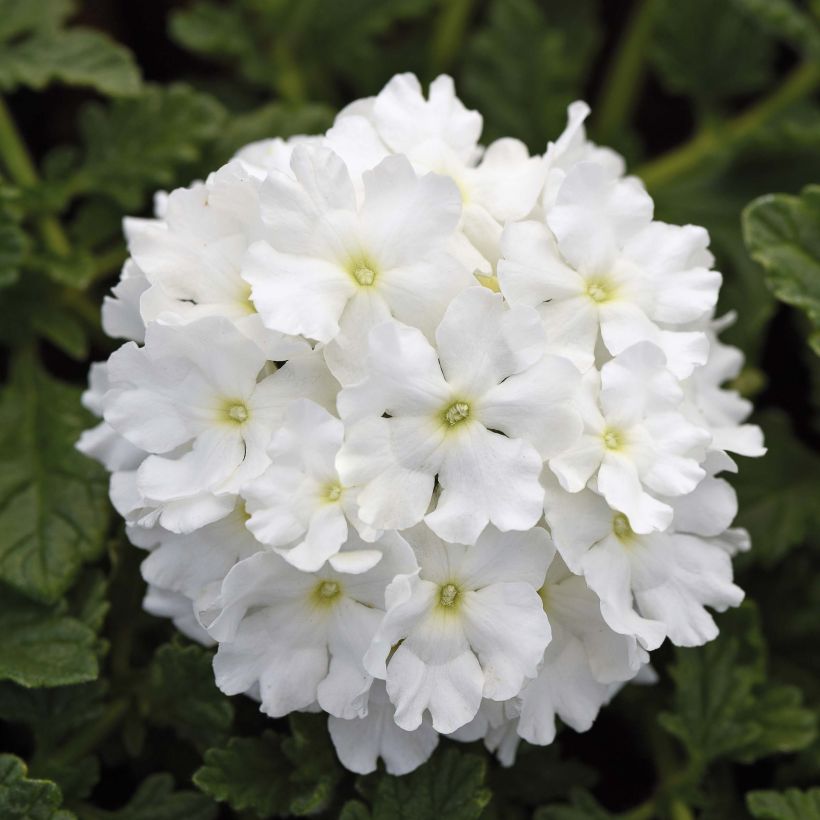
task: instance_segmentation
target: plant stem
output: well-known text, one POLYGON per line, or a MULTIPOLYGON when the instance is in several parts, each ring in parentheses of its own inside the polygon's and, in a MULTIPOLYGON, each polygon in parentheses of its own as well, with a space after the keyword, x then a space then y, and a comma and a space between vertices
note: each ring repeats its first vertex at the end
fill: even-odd
POLYGON ((458 56, 466 27, 472 10, 473 0, 442 0, 441 7, 435 27, 431 48, 431 61, 432 73, 438 74, 449 69, 454 59, 458 56))
POLYGON ((595 134, 602 143, 611 141, 631 115, 640 87, 657 4, 657 0, 642 0, 636 5, 625 32, 617 47, 607 71, 599 94, 595 134))
POLYGON ((784 110, 816 89, 820 83, 820 65, 806 61, 794 69, 776 91, 742 113, 720 126, 711 126, 700 130, 686 143, 639 167, 634 173, 642 178, 648 189, 657 189, 695 169, 699 164, 712 155, 744 140, 784 110))
MULTIPOLYGON (((0 156, 12 180, 22 187, 28 188, 36 186, 39 181, 39 176, 24 141, 4 100, 0 97, 0 156)), ((58 220, 51 216, 45 215, 37 220, 38 229, 45 245, 55 255, 68 256, 71 250, 69 242, 58 220)))
POLYGON ((109 703, 105 710, 98 720, 86 726, 78 732, 51 757, 50 763, 69 764, 80 760, 95 750, 112 732, 116 730, 128 713, 131 706, 129 698, 122 697, 109 703))

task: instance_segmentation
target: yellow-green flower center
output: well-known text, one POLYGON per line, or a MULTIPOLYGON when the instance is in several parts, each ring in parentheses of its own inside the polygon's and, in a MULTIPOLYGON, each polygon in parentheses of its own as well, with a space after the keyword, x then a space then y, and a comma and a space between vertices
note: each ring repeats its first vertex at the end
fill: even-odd
POLYGON ((613 294, 613 288, 609 283, 602 279, 594 279, 587 282, 586 292, 589 298, 593 301, 600 304, 605 302, 612 298, 613 294))
POLYGON ((443 411, 443 419, 449 426, 453 427, 469 418, 470 414, 470 406, 467 402, 461 401, 455 401, 443 411))
POLYGON ((453 607, 455 604, 459 595, 459 589, 454 583, 447 583, 440 588, 440 593, 439 602, 442 607, 449 608, 453 607))
POLYGON ((332 503, 337 501, 342 497, 343 489, 341 485, 337 483, 331 483, 325 488, 324 495, 325 500, 332 503))
POLYGON ((225 413, 228 419, 234 423, 241 424, 248 420, 250 414, 246 405, 241 402, 231 402, 226 406, 225 413))
POLYGON ((376 276, 375 272, 370 267, 362 266, 355 269, 353 273, 354 279, 361 285, 366 287, 373 286, 376 276))
POLYGON ((315 603, 320 606, 329 606, 340 597, 342 591, 339 582, 332 580, 323 580, 314 588, 313 597, 315 603))
POLYGON ((610 450, 617 450, 622 446, 623 442, 622 436, 618 431, 611 429, 607 429, 603 435, 603 441, 606 448, 610 450))
POLYGON ((614 534, 622 541, 631 538, 634 534, 627 517, 623 513, 618 513, 614 516, 612 525, 614 534))

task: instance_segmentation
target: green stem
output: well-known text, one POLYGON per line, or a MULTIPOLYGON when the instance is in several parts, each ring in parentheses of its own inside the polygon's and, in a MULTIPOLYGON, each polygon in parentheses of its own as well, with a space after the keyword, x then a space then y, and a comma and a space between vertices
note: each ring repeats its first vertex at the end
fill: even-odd
MULTIPOLYGON (((5 102, 0 97, 0 156, 12 180, 21 187, 28 188, 36 186, 39 181, 39 176, 23 139, 5 102)), ((69 242, 58 220, 51 216, 41 216, 37 222, 39 232, 47 248, 56 255, 68 256, 71 250, 69 242)))
POLYGON ((474 0, 442 0, 441 7, 435 27, 431 48, 431 65, 433 74, 439 74, 448 70, 459 53, 465 30, 471 15, 474 0))
POLYGON ((638 168, 635 172, 650 190, 657 189, 690 172, 711 156, 744 140, 784 110, 809 94, 820 85, 820 65, 807 61, 794 69, 776 91, 739 115, 718 127, 711 126, 698 132, 686 143, 638 168))
POLYGON ((602 143, 611 141, 629 118, 633 110, 640 88, 657 4, 657 0, 641 0, 637 5, 613 56, 612 62, 605 76, 598 100, 595 135, 602 143))
POLYGON ((116 730, 127 715, 131 706, 130 699, 122 697, 109 703, 103 713, 98 720, 79 731, 50 758, 50 763, 69 764, 79 761, 91 753, 111 734, 116 730))

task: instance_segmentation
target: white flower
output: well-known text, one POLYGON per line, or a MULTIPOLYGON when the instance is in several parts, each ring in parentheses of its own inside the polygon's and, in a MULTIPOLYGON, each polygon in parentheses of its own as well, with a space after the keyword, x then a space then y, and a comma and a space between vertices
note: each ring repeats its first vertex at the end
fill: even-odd
POLYGON ((357 498, 361 520, 381 529, 410 527, 424 518, 433 530, 447 540, 472 543, 489 521, 502 530, 531 528, 539 519, 543 493, 537 481, 543 459, 573 444, 580 431, 580 420, 571 403, 579 374, 564 360, 543 356, 543 334, 536 312, 524 307, 508 308, 497 293, 475 286, 453 300, 436 332, 436 350, 417 329, 386 322, 371 332, 366 381, 342 391, 337 404, 349 430, 336 462, 344 485, 362 486, 357 498), (434 512, 427 514, 436 477, 441 488, 434 512))
POLYGON ((611 508, 602 497, 588 490, 570 495, 547 482, 545 514, 558 550, 570 568, 583 574, 590 587, 600 597, 602 617, 612 629, 623 635, 634 635, 645 649, 654 650, 667 635, 673 643, 683 646, 698 646, 717 636, 717 628, 705 605, 721 611, 742 601, 743 591, 733 584, 730 552, 718 538, 731 522, 737 508, 734 492, 726 482, 718 479, 707 479, 699 486, 677 522, 666 532, 641 535, 632 529, 625 515, 611 508))
POLYGON ((520 706, 518 734, 530 743, 546 746, 555 739, 555 716, 580 733, 590 728, 601 706, 608 702, 614 685, 633 678, 648 658, 647 653, 639 648, 634 637, 621 635, 609 628, 601 616, 600 602, 596 594, 589 589, 584 578, 571 573, 558 555, 548 571, 545 583, 539 591, 550 623, 552 639, 546 650, 536 678, 526 683, 519 696, 520 706))
MULTIPOLYGON (((262 710, 274 718, 310 706, 316 701, 329 714, 348 719, 365 714, 371 679, 362 664, 363 656, 382 619, 385 589, 393 577, 412 571, 415 561, 412 552, 400 535, 388 534, 376 544, 384 553, 377 565, 359 574, 339 573, 327 565, 316 573, 301 573, 275 552, 261 552, 235 565, 226 576, 219 596, 201 617, 209 632, 220 644, 214 663, 217 685, 227 694, 238 694, 259 682, 262 710)), ((343 549, 361 550, 364 544, 353 532, 343 549)))
POLYGON ((454 741, 469 743, 482 739, 487 750, 496 755, 502 765, 506 767, 513 765, 521 738, 517 731, 519 710, 518 699, 513 698, 502 702, 483 699, 476 715, 471 721, 448 735, 454 741))
POLYGON ((292 159, 293 179, 271 172, 261 190, 266 241, 254 243, 243 265, 243 275, 252 288, 252 298, 269 329, 333 343, 326 348, 327 362, 339 380, 347 384, 360 378, 368 329, 392 316, 431 333, 452 297, 475 280, 445 252, 460 215, 460 197, 452 181, 433 175, 418 177, 404 157, 390 157, 364 175, 364 198, 359 204, 349 173, 341 159, 328 150, 297 146, 292 159))
POLYGON ((634 178, 614 179, 596 163, 582 162, 570 168, 544 223, 534 221, 510 224, 502 237, 498 275, 502 292, 510 301, 538 308, 544 321, 550 351, 571 357, 583 370, 594 364, 598 337, 612 356, 641 341, 653 342, 665 351, 670 369, 681 379, 706 360, 709 344, 703 332, 676 328, 709 315, 715 304, 721 280, 720 274, 709 269, 713 259, 707 250, 708 234, 702 228, 673 226, 651 221, 653 204, 640 183, 634 178))
POLYGON ((140 311, 141 296, 151 286, 144 273, 130 257, 124 264, 119 282, 112 289, 112 296, 104 296, 102 310, 102 326, 105 333, 112 338, 124 339, 141 343, 144 341, 145 324, 140 311))
POLYGON ((680 496, 692 491, 706 474, 701 466, 710 437, 707 431, 690 423, 678 409, 683 397, 679 384, 665 368, 665 356, 655 345, 644 343, 634 346, 604 365, 599 375, 594 369, 587 372, 584 382, 586 400, 580 403, 586 429, 576 444, 550 460, 550 467, 567 491, 578 492, 594 477, 599 491, 611 506, 627 515, 632 529, 641 533, 666 529, 672 517, 672 507, 656 496, 680 496))
POLYGON ((184 594, 149 585, 143 600, 143 607, 149 614, 159 617, 171 619, 177 629, 187 637, 204 646, 214 646, 214 641, 200 625, 197 620, 191 601, 184 594))
POLYGON ((144 348, 129 342, 110 357, 108 372, 111 387, 103 400, 105 421, 134 445, 150 453, 136 471, 136 489, 145 507, 155 509, 162 525, 173 531, 189 531, 223 517, 234 507, 233 495, 248 481, 258 476, 270 463, 266 451, 271 433, 291 399, 308 396, 329 405, 333 402, 334 384, 317 353, 308 353, 266 376, 266 354, 225 318, 209 317, 181 326, 149 325, 144 348), (168 505, 198 498, 203 502, 181 522, 168 505))
POLYGON ((292 565, 306 571, 316 571, 328 560, 335 569, 351 571, 351 561, 362 562, 366 568, 381 556, 379 551, 368 550, 358 553, 348 551, 338 554, 348 535, 348 522, 352 523, 367 540, 373 540, 381 535, 358 520, 354 498, 356 490, 341 484, 335 465, 336 456, 343 439, 344 427, 341 421, 313 402, 299 399, 290 405, 281 426, 274 436, 267 451, 273 462, 264 474, 243 489, 249 514, 248 527, 263 544, 271 545, 292 565))
POLYGON ((386 679, 388 695, 396 707, 395 721, 404 730, 414 730, 421 724, 425 710, 429 711, 435 730, 450 733, 475 717, 483 697, 503 701, 517 694, 526 678, 533 677, 550 637, 549 625, 536 590, 540 587, 554 550, 545 531, 537 527, 525 533, 501 533, 490 527, 472 547, 444 543, 422 524, 407 533, 420 567, 415 573, 396 576, 386 592, 387 613, 365 657, 366 668, 376 677, 386 679))
POLYGON ((428 760, 439 743, 439 736, 426 717, 416 729, 408 732, 396 725, 394 718, 395 709, 388 698, 384 681, 374 680, 370 690, 366 716, 346 720, 330 715, 328 721, 329 733, 341 762, 348 770, 361 774, 368 774, 376 770, 378 758, 382 759, 389 774, 399 776, 409 773, 428 760))

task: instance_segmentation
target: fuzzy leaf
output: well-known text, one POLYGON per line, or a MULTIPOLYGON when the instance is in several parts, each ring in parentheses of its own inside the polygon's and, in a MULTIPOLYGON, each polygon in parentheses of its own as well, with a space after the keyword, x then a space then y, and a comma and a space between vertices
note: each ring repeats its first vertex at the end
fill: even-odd
POLYGON ((194 791, 186 790, 174 791, 174 778, 169 773, 150 775, 139 787, 127 805, 116 811, 95 811, 95 817, 117 820, 212 820, 216 817, 218 809, 207 797, 194 791))
POLYGON ((61 25, 74 9, 73 0, 28 0, 24 3, 14 0, 0 0, 0 41, 7 41, 16 36, 34 31, 51 29, 61 25))
POLYGON ((455 749, 450 748, 438 753, 420 768, 403 777, 395 777, 385 774, 380 777, 373 793, 371 816, 372 820, 415 820, 444 817, 450 820, 472 820, 481 816, 491 797, 491 793, 484 785, 487 764, 484 759, 475 755, 462 753, 455 749))
POLYGON ((806 791, 801 791, 797 789, 788 789, 784 792, 768 791, 757 791, 751 792, 746 795, 747 806, 752 816, 758 820, 820 820, 820 788, 813 788, 806 791))
POLYGON ((22 760, 10 754, 1 754, 0 759, 0 816, 6 820, 72 820, 73 814, 60 808, 62 796, 58 787, 52 782, 27 778, 27 770, 22 760))
POLYGON ((733 0, 736 6, 753 18, 761 28, 791 43, 799 50, 816 58, 820 55, 820 28, 810 16, 797 7, 793 0, 733 0))
POLYGON ((19 42, 6 43, 0 51, 0 89, 8 91, 22 85, 39 90, 55 82, 71 85, 87 86, 107 95, 130 95, 139 92, 141 84, 140 72, 130 52, 99 31, 73 27, 72 29, 43 31, 19 42))
POLYGON ((764 196, 751 203, 743 214, 744 238, 752 257, 763 266, 767 284, 777 298, 786 303, 803 309, 810 319, 813 330, 808 341, 816 353, 820 356, 820 186, 807 186, 799 196, 777 194, 764 196))
POLYGON ((0 633, 4 636, 0 644, 0 680, 10 680, 25 686, 58 686, 93 680, 97 675, 96 636, 88 626, 55 610, 27 600, 5 589, 0 596, 0 633))
POLYGON ((58 600, 75 578, 83 562, 95 558, 101 553, 108 522, 107 477, 99 466, 75 451, 74 445, 81 431, 93 421, 79 405, 79 390, 51 378, 28 356, 15 364, 10 381, 0 395, 0 580, 35 599, 49 603, 58 600))
POLYGON ((174 643, 164 645, 157 650, 150 667, 148 688, 144 692, 143 706, 147 719, 157 725, 170 727, 182 738, 189 741, 201 751, 223 743, 227 740, 233 719, 233 707, 229 699, 218 690, 214 683, 212 667, 212 654, 199 646, 174 643))
POLYGON ((662 0, 656 12, 656 32, 652 55, 655 66, 665 86, 672 92, 691 96, 700 103, 710 105, 735 95, 756 91, 770 80, 774 53, 773 41, 730 2, 714 2, 710 0, 689 0, 683 3, 672 0, 662 0))

